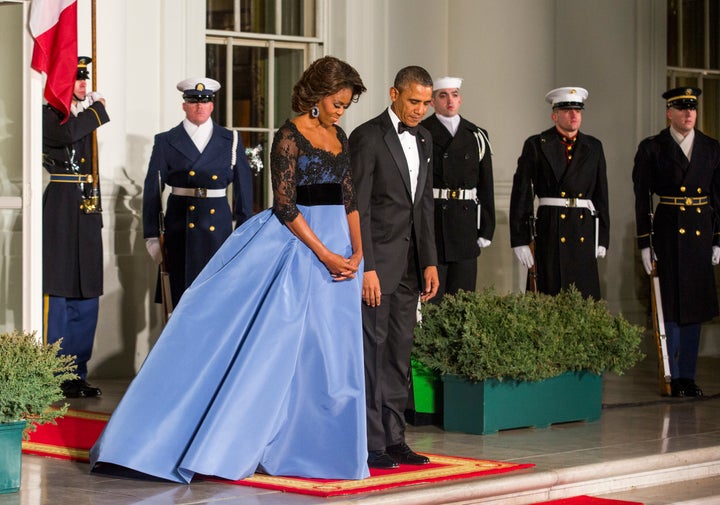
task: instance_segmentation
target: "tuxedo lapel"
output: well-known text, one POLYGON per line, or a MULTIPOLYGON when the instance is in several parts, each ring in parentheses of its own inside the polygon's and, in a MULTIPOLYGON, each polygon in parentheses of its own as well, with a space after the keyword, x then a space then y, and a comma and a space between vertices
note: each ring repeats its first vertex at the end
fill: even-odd
POLYGON ((384 140, 388 148, 395 163, 395 165, 400 175, 408 195, 411 195, 411 187, 409 169, 399 138, 397 134, 392 127, 392 123, 386 112, 387 119, 384 122, 385 129, 384 140))
MULTIPOLYGON (((418 132, 417 137, 417 142, 419 161, 419 168, 417 184, 417 193, 420 193, 425 185, 428 174, 429 157, 432 155, 428 153, 428 146, 432 147, 432 137, 428 135, 427 139, 421 132, 418 132)), ((416 194, 415 202, 421 201, 421 198, 416 194)))

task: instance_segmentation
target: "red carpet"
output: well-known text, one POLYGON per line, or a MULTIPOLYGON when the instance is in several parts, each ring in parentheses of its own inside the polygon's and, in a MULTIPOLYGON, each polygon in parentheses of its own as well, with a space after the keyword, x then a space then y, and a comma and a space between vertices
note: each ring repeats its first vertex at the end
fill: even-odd
MULTIPOLYGON (((252 477, 238 481, 211 479, 217 482, 257 487, 275 490, 326 497, 351 494, 358 494, 423 483, 429 483, 483 476, 531 468, 534 464, 521 464, 438 455, 426 454, 432 461, 429 465, 417 466, 403 465, 397 470, 372 470, 370 478, 359 481, 347 480, 328 480, 270 476, 257 474, 252 477)), ((65 416, 57 420, 57 425, 46 424, 39 426, 36 431, 30 434, 30 440, 22 442, 24 453, 88 462, 88 451, 96 441, 110 416, 106 414, 74 410, 69 410, 65 416)))
POLYGON ((535 503, 531 505, 644 505, 640 502, 634 502, 628 501, 597 498, 583 495, 575 497, 555 500, 535 503))
POLYGON ((37 427, 36 431, 30 433, 30 439, 22 442, 22 449, 24 453, 88 462, 89 458, 89 450, 98 438, 110 416, 106 414, 75 410, 68 410, 64 417, 56 419, 58 425, 46 424, 37 427))
POLYGON ((237 481, 218 480, 222 482, 324 497, 365 493, 418 484, 448 481, 508 472, 533 467, 533 464, 521 464, 429 454, 425 453, 431 460, 431 464, 421 466, 401 465, 397 470, 379 470, 371 469, 371 477, 363 480, 328 480, 270 476, 257 474, 249 478, 237 481))

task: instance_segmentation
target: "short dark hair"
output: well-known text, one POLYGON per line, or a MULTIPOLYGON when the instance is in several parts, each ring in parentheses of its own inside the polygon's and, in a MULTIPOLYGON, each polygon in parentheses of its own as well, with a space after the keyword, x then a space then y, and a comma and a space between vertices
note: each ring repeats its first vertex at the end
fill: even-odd
POLYGON ((352 89, 352 101, 356 103, 360 96, 366 89, 357 71, 349 64, 332 56, 326 56, 315 61, 307 68, 294 86, 291 101, 292 110, 299 113, 305 113, 309 111, 323 98, 334 94, 343 89, 348 88, 352 89))
POLYGON ((433 87, 433 81, 430 75, 423 67, 417 66, 407 66, 398 71, 395 78, 393 86, 399 91, 401 91, 410 85, 414 83, 427 87, 433 87))

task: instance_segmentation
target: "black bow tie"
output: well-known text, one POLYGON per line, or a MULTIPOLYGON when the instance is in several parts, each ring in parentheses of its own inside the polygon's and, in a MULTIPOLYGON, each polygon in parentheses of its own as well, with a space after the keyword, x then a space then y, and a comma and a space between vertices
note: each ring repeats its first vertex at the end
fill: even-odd
POLYGON ((407 131, 409 133, 414 136, 416 136, 418 128, 418 126, 417 125, 412 127, 407 125, 402 122, 398 122, 398 134, 402 134, 402 133, 407 131))

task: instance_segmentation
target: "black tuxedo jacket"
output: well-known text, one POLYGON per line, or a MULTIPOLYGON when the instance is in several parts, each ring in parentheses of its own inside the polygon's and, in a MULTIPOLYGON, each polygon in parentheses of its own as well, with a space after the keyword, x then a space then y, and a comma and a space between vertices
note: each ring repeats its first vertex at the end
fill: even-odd
MULTIPOLYGON (((416 256, 421 270, 428 266, 437 266, 437 258, 434 235, 432 181, 432 139, 430 134, 423 126, 418 127, 417 140, 420 163, 415 199, 412 199, 408 166, 398 136, 387 110, 356 128, 351 134, 349 141, 353 178, 357 194, 360 219, 365 271, 376 271, 379 278, 382 294, 394 292, 406 270, 409 246, 416 247, 416 256)), ((421 286, 424 279, 420 275, 421 286)))

